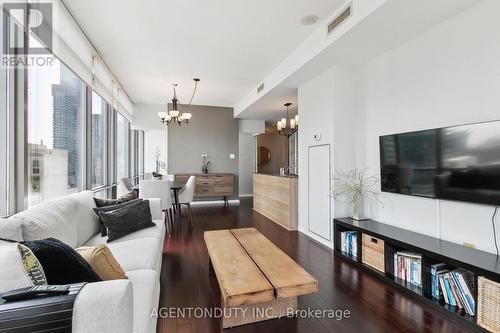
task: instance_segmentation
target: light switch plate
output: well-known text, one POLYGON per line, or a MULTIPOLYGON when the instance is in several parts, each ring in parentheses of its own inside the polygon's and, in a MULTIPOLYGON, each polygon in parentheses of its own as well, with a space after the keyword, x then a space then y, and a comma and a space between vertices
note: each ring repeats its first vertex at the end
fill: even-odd
POLYGON ((229 157, 231 159, 235 159, 235 154, 230 154, 229 157))

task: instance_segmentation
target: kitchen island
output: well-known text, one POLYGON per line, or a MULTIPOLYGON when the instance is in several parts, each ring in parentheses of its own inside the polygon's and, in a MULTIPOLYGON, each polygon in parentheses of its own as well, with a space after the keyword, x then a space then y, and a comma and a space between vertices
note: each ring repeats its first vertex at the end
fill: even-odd
POLYGON ((298 224, 298 177, 290 175, 285 176, 265 174, 253 174, 253 209, 288 230, 297 230, 298 224))

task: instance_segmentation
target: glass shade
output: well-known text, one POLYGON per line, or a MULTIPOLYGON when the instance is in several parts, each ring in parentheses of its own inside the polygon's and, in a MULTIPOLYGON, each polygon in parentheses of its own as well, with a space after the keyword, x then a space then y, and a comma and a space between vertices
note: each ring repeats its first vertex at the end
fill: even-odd
POLYGON ((282 128, 281 125, 281 121, 278 121, 277 124, 277 129, 279 132, 282 128))
POLYGON ((295 129, 296 125, 295 119, 291 119, 290 121, 290 125, 291 129, 295 129))
POLYGON ((295 122, 297 126, 299 122, 299 115, 297 115, 299 114, 295 115, 295 122))
POLYGON ((168 113, 166 112, 159 112, 158 115, 161 119, 166 119, 168 115, 168 113))
POLYGON ((182 115, 183 119, 188 120, 190 120, 192 118, 192 114, 190 113, 183 113, 182 115))
POLYGON ((170 110, 169 113, 170 116, 173 117, 178 117, 179 115, 179 111, 175 110, 170 110))
POLYGON ((282 118, 281 121, 282 128, 286 128, 287 124, 287 122, 286 118, 282 118))

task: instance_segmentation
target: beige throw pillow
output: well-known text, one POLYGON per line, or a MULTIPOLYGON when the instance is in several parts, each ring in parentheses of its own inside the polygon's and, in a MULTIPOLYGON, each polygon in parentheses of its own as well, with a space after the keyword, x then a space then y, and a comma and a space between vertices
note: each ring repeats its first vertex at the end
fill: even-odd
POLYGON ((107 246, 103 245, 99 245, 95 246, 86 246, 77 248, 76 250, 90 265, 99 276, 104 280, 127 279, 125 273, 120 265, 115 258, 112 253, 107 246))

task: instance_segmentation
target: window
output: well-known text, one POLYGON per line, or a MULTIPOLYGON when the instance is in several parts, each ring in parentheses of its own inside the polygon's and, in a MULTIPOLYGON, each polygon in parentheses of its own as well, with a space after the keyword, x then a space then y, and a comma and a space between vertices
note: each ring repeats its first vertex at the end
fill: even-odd
POLYGON ((92 90, 91 139, 91 157, 92 161, 91 178, 91 185, 92 189, 107 185, 107 154, 108 146, 107 133, 109 113, 107 103, 96 93, 92 90))
POLYGON ((82 170, 84 156, 83 151, 83 122, 85 111, 85 84, 70 70, 55 58, 51 65, 47 63, 42 66, 32 65, 28 67, 28 110, 26 143, 27 157, 27 176, 28 188, 26 193, 28 206, 50 199, 71 193, 77 192, 83 189, 82 170))
POLYGON ((140 130, 142 131, 139 131, 138 148, 138 174, 141 178, 144 174, 144 131, 140 130))
POLYGON ((138 130, 131 130, 130 133, 130 178, 134 181, 136 180, 134 179, 138 176, 137 163, 137 138, 138 138, 137 134, 138 130))
MULTIPOLYGON (((4 216, 9 213, 8 208, 8 167, 9 135, 9 129, 8 122, 9 124, 8 109, 8 69, 4 66, 0 66, 0 99, 1 103, 0 108, 0 216, 4 216)), ((6 37, 3 30, 3 25, 0 25, 0 35, 2 39, 6 37)), ((2 23, 6 18, 6 14, 3 12, 2 23)), ((6 45, 1 43, 0 48, 6 45)))
MULTIPOLYGON (((129 127, 129 123, 127 119, 119 113, 117 113, 116 124, 116 146, 117 156, 116 160, 117 168, 117 179, 129 177, 129 136, 130 132, 129 127)), ((123 193, 118 193, 119 196, 123 193)))

